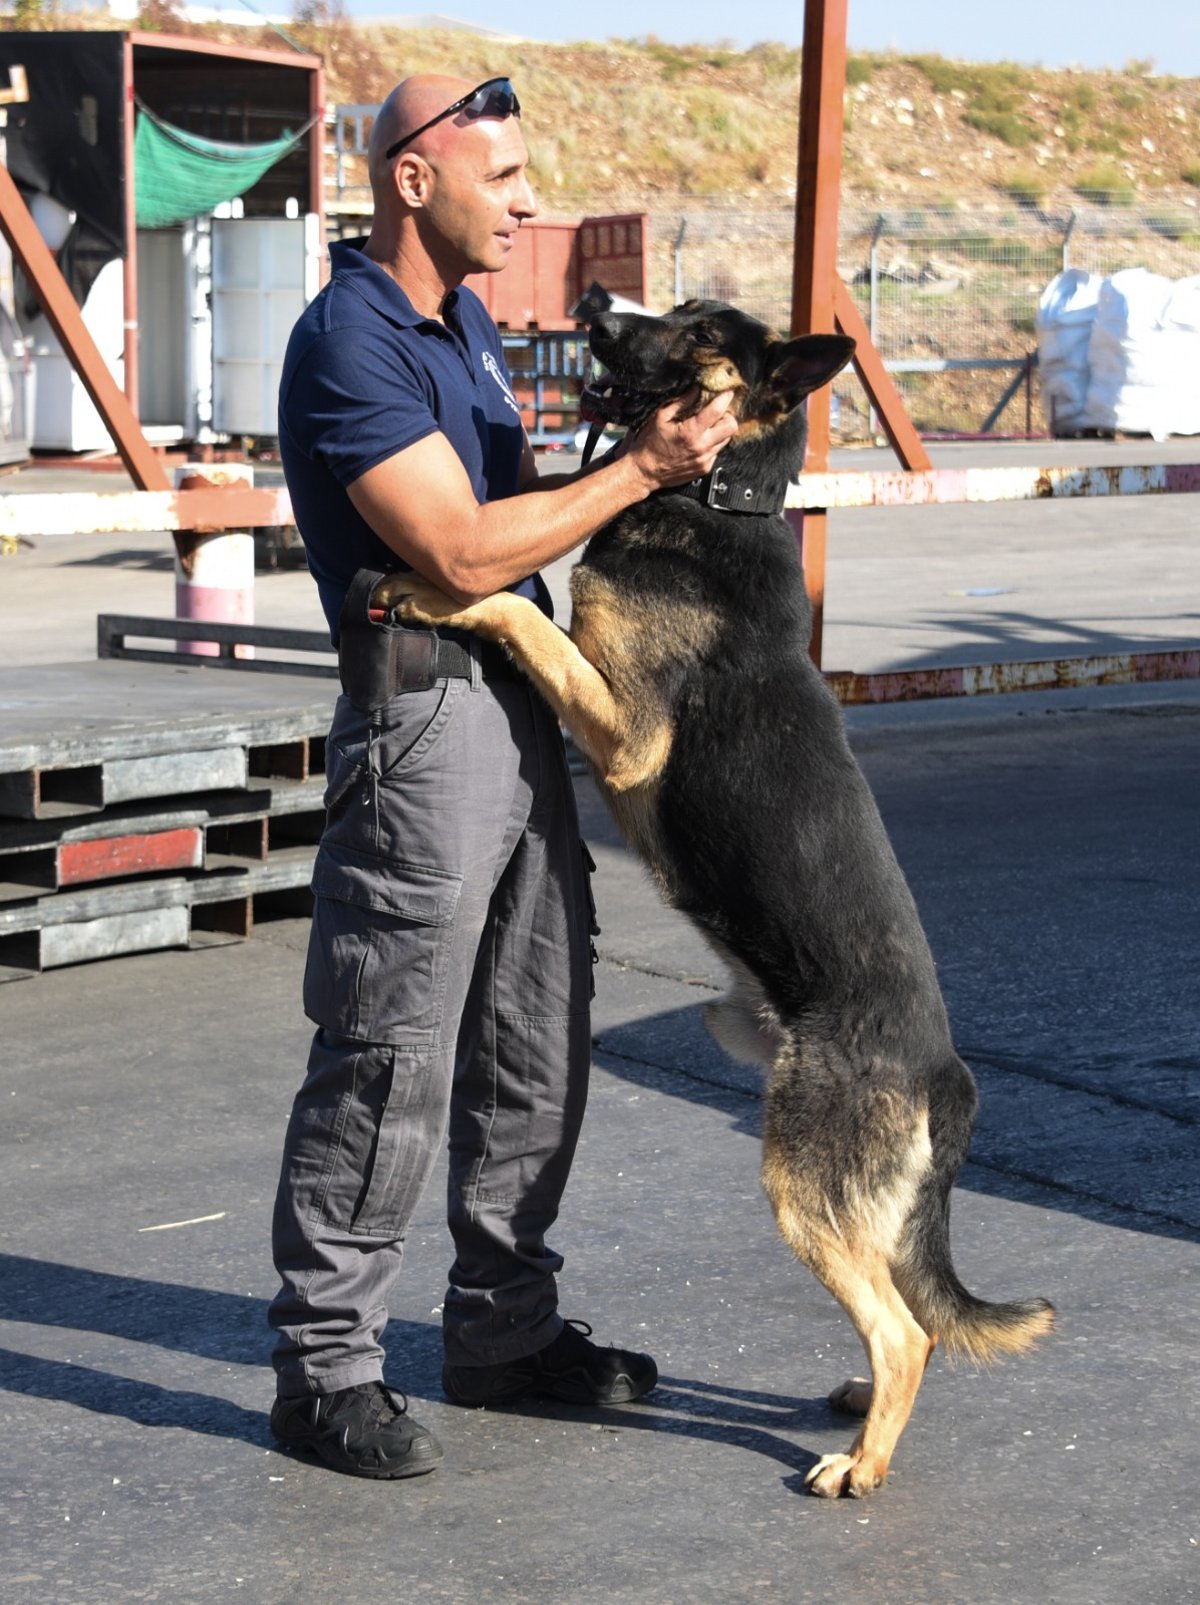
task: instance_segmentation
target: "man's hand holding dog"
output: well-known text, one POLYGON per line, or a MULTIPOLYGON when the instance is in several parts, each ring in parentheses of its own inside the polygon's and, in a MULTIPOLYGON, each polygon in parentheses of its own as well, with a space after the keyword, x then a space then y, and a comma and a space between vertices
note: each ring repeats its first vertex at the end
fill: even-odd
POLYGON ((732 412, 733 392, 721 392, 710 400, 698 411, 694 410, 698 392, 693 392, 658 409, 636 435, 622 444, 621 453, 644 475, 647 492, 673 485, 683 484, 709 473, 720 452, 736 432, 739 423, 732 412))

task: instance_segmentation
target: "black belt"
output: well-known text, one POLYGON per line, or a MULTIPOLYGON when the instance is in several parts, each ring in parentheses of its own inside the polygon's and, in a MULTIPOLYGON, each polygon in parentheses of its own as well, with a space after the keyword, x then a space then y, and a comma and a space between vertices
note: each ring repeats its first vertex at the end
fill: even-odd
POLYGON ((468 644, 465 640, 402 624, 388 615, 376 620, 370 613, 370 598, 377 584, 385 577, 382 572, 362 569, 354 576, 339 617, 338 659, 342 688, 356 706, 367 712, 379 707, 399 693, 428 689, 440 679, 455 678, 472 679, 476 661, 484 679, 517 679, 519 671, 498 645, 481 639, 468 644))

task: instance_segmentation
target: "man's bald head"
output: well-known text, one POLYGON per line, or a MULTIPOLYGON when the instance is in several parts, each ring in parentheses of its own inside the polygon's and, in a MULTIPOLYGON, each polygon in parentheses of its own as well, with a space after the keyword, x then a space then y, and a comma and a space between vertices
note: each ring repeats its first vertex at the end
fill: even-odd
MULTIPOLYGON (((382 189, 388 188, 391 165, 384 154, 391 146, 470 93, 474 85, 462 78, 438 74, 419 74, 404 80, 390 93, 376 116, 368 147, 368 162, 370 181, 378 205, 382 189)), ((409 149, 432 156, 445 147, 454 131, 454 119, 450 119, 427 130, 409 149)))
POLYGON ((537 202, 527 176, 529 158, 512 101, 501 98, 493 112, 487 97, 474 104, 471 116, 454 112, 459 103, 470 103, 479 85, 448 75, 421 74, 405 80, 394 89, 376 115, 368 156, 375 212, 365 254, 416 284, 425 279, 436 293, 436 305, 470 273, 497 271, 505 265, 522 222, 537 215, 537 202), (405 147, 389 158, 388 151, 402 141, 405 147))

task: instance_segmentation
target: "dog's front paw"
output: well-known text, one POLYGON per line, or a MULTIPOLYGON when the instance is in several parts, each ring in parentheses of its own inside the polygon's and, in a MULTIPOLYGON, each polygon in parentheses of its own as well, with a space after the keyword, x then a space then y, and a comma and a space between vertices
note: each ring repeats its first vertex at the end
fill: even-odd
POLYGON ((460 605, 429 582, 412 573, 396 573, 386 577, 376 585, 371 597, 372 607, 384 610, 404 623, 426 626, 455 622, 462 610, 460 605))
POLYGON ((887 1468, 878 1466, 874 1459, 859 1452, 847 1454, 833 1454, 824 1456, 808 1473, 805 1480, 810 1493, 818 1497, 833 1499, 844 1497, 859 1498, 866 1497, 884 1482, 887 1468))

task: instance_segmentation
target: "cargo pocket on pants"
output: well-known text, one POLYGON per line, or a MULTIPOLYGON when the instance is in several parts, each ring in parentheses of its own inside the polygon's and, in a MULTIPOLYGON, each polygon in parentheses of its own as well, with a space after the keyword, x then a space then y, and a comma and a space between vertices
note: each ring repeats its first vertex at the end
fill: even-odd
MULTIPOLYGON (((384 1046, 369 1046, 352 1054, 351 1082, 337 1110, 335 1155, 310 1218, 344 1232, 393 1240, 403 1234, 433 1166, 442 1131, 444 1095, 436 1055, 406 1053, 384 1046)), ((345 1057, 347 1048, 330 1039, 329 1053, 345 1057)))
POLYGON ((436 1043, 443 1013, 449 956, 462 879, 451 872, 397 862, 327 841, 319 850, 313 872, 314 912, 304 984, 304 1012, 317 1024, 357 1041, 426 1048, 436 1043))

